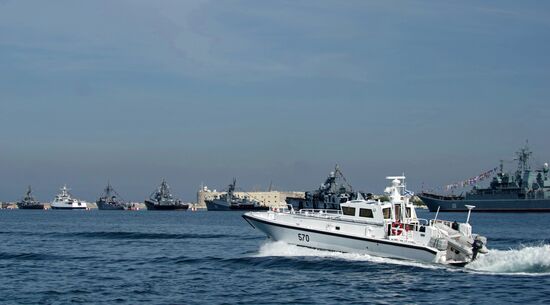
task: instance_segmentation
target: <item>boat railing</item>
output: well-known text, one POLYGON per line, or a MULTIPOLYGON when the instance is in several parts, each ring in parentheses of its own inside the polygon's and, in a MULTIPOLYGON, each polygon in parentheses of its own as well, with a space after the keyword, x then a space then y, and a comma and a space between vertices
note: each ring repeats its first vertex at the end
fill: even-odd
POLYGON ((433 219, 429 221, 429 225, 432 226, 438 223, 440 223, 446 226, 451 227, 452 227, 453 222, 445 220, 433 219))
POLYGON ((342 215, 341 211, 340 210, 330 209, 302 209, 297 212, 297 214, 298 214, 306 216, 310 216, 326 218, 331 218, 333 217, 342 215))
POLYGON ((417 218, 416 220, 418 221, 420 225, 429 225, 429 221, 427 219, 421 218, 417 218))
POLYGON ((330 209, 302 209, 296 212, 295 213, 295 214, 306 217, 311 217, 329 219, 335 219, 339 218, 343 215, 342 214, 340 210, 330 209))
POLYGON ((321 218, 326 219, 332 219, 339 220, 347 222, 362 224, 366 224, 383 226, 385 224, 384 221, 378 221, 366 218, 362 218, 351 216, 345 216, 341 210, 329 209, 302 209, 295 213, 296 214, 305 217, 321 218))

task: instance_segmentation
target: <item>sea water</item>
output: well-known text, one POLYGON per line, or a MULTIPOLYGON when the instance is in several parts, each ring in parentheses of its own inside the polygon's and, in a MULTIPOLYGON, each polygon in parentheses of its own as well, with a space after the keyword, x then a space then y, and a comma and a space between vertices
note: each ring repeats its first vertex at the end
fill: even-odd
MULTIPOLYGON (((471 221, 475 232, 487 236, 490 253, 464 268, 354 254, 314 250, 267 240, 264 235, 247 224, 238 212, 60 211, 0 210, 0 304, 67 304, 71 303, 108 304, 328 304, 370 303, 387 304, 405 303, 466 304, 511 303, 548 304, 550 300, 550 214, 499 214, 473 213, 471 221)), ((466 213, 440 213, 439 218, 464 221, 466 213)), ((433 213, 418 211, 421 218, 433 218, 433 213)))

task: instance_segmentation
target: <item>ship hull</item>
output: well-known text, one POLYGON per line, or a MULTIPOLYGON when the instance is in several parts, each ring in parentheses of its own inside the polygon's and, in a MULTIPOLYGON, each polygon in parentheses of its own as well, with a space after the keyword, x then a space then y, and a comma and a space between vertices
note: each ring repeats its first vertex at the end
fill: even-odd
POLYGON ((88 208, 86 207, 78 207, 62 206, 56 206, 52 205, 51 208, 51 209, 62 210, 85 210, 88 208))
POLYGON ((289 244, 317 249, 342 252, 365 254, 383 257, 413 260, 428 262, 437 262, 440 258, 442 254, 434 249, 428 247, 418 246, 386 240, 347 235, 315 229, 301 227, 297 227, 256 216, 247 212, 243 217, 251 226, 267 235, 271 239, 275 241, 283 241, 289 244))
POLYGON ((30 205, 18 205, 18 208, 21 209, 36 209, 43 210, 44 208, 44 204, 34 204, 30 205))
POLYGON ((431 212, 435 212, 438 210, 444 212, 467 212, 465 205, 474 205, 476 212, 550 212, 550 199, 505 199, 483 200, 453 199, 441 199, 423 195, 417 196, 423 201, 431 212))
POLYGON ((125 208, 123 205, 111 204, 106 203, 98 201, 96 203, 99 210, 125 210, 125 208))
POLYGON ((188 210, 189 206, 188 204, 167 205, 160 205, 154 202, 146 200, 144 203, 145 203, 147 210, 169 211, 179 211, 188 210))
POLYGON ((206 200, 208 201, 205 201, 207 208, 208 211, 265 211, 269 210, 269 207, 264 206, 244 205, 228 205, 226 201, 210 200, 206 200))

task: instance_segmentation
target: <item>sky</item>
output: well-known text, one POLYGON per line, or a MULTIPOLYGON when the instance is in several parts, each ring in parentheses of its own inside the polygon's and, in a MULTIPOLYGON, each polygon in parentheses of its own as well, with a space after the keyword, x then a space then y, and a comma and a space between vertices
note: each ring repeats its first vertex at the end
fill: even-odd
POLYGON ((32 185, 37 199, 50 202, 63 184, 67 184, 77 198, 93 201, 100 195, 108 180, 126 200, 142 201, 166 178, 174 194, 186 201, 194 201, 201 183, 221 191, 236 176, 239 188, 246 190, 266 190, 271 183, 274 189, 298 191, 315 190, 337 163, 354 189, 381 194, 388 175, 406 174, 409 188, 419 192, 423 186, 436 187, 469 178, 497 166, 500 159, 510 160, 527 139, 534 154, 534 167, 550 160, 548 125, 550 114, 550 2, 546 1, 239 1, 148 1, 140 0, 48 1, 0 0, 0 201, 16 201, 23 196, 27 185, 32 185))

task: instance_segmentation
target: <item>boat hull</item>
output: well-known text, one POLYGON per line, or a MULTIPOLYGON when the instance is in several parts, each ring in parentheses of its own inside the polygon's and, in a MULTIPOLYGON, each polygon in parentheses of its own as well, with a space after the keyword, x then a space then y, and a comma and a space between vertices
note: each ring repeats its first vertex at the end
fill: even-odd
POLYGON ((124 206, 118 205, 107 204, 103 204, 97 203, 98 209, 101 210, 125 210, 124 206))
POLYGON ((269 210, 269 207, 264 206, 244 205, 229 205, 224 201, 212 200, 209 200, 205 201, 207 208, 208 211, 265 211, 269 210))
POLYGON ((31 204, 23 205, 19 205, 18 203, 18 208, 21 209, 37 209, 41 210, 45 209, 44 204, 35 204, 29 205, 31 204))
POLYGON ((448 199, 441 199, 420 194, 418 196, 426 205, 431 212, 436 212, 438 209, 443 212, 467 212, 465 205, 474 205, 476 212, 550 212, 550 199, 500 199, 488 200, 448 199))
POLYGON ((52 204, 51 209, 62 210, 85 210, 88 208, 86 207, 76 207, 60 206, 55 206, 53 205, 52 204))
POLYGON ((96 201, 97 206, 99 210, 125 210, 126 208, 127 207, 123 204, 119 203, 109 203, 102 201, 96 201))
POLYGON ((283 241, 290 244, 311 248, 324 250, 365 254, 383 257, 430 262, 438 262, 443 254, 437 250, 427 247, 408 244, 396 241, 385 240, 362 237, 337 233, 302 227, 298 227, 273 221, 255 216, 248 213, 242 216, 250 225, 266 234, 271 239, 277 241, 283 241))
POLYGON ((147 210, 169 211, 177 211, 188 210, 189 206, 188 204, 183 204, 165 205, 161 205, 157 204, 154 202, 146 200, 144 203, 145 203, 147 210))

